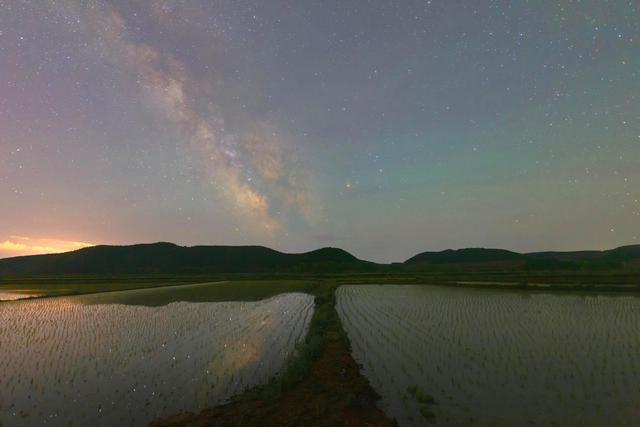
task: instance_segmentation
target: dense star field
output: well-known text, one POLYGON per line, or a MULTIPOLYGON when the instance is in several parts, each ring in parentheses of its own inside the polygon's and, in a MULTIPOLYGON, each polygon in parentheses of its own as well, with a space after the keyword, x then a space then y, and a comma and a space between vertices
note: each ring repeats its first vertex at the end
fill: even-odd
POLYGON ((640 159, 640 13, 637 1, 401 1, 150 1, 0 0, 0 257, 67 250, 97 243, 116 244, 162 240, 180 243, 262 244, 285 251, 302 251, 324 246, 340 246, 362 258, 396 262, 424 250, 471 246, 504 247, 518 251, 600 249, 638 242, 640 159))

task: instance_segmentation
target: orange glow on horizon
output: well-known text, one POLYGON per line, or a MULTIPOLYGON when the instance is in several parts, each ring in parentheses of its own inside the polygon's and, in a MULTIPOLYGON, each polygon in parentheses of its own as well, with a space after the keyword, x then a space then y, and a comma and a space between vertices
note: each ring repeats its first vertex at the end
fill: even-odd
POLYGON ((55 253, 59 253, 71 251, 96 245, 90 243, 77 241, 45 238, 36 238, 21 236, 10 236, 0 242, 0 258, 17 256, 55 253))

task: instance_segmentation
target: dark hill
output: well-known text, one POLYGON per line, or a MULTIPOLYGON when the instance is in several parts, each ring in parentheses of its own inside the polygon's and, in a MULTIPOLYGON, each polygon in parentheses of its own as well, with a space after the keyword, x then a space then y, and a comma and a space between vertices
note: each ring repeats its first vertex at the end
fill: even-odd
POLYGON ((493 269, 512 270, 516 269, 535 270, 611 270, 625 268, 640 268, 640 245, 631 245, 603 251, 541 252, 522 254, 501 249, 470 248, 455 250, 447 250, 439 252, 423 252, 407 260, 404 264, 405 268, 412 270, 447 269, 493 269))
POLYGON ((605 251, 606 255, 609 259, 623 261, 629 261, 636 262, 640 261, 640 245, 629 245, 620 247, 607 251, 605 251))
POLYGON ((546 269, 550 268, 579 269, 614 269, 628 267, 640 266, 640 245, 628 245, 609 250, 599 251, 548 252, 539 252, 526 254, 528 267, 533 268, 546 269))
POLYGON ((455 250, 450 249, 438 252, 423 252, 405 261, 405 265, 449 264, 487 263, 510 262, 523 260, 523 255, 503 249, 467 248, 455 250))
POLYGON ((184 247, 169 243, 157 243, 126 246, 96 246, 60 254, 39 255, 0 259, 0 275, 43 274, 95 274, 188 273, 263 273, 367 271, 376 268, 376 264, 359 260, 344 250, 335 248, 325 248, 305 253, 295 254, 287 254, 260 246, 204 246, 184 247))

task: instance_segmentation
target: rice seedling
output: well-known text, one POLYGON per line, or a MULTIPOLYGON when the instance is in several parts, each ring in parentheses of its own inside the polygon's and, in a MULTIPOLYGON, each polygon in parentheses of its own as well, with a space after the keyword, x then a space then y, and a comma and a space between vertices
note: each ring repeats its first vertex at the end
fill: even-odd
POLYGON ((188 411, 192 412, 226 401, 243 389, 265 382, 278 373, 298 341, 305 334, 313 307, 313 297, 303 294, 286 294, 257 302, 175 303, 157 307, 106 304, 90 305, 78 304, 74 298, 42 299, 0 304, 0 425, 40 425, 44 423, 60 425, 140 425, 153 419, 188 411))
POLYGON ((636 296, 607 296, 493 291, 426 286, 391 286, 359 285, 340 287, 337 291, 337 309, 351 343, 354 356, 374 388, 382 397, 381 407, 402 426, 422 425, 435 420, 442 425, 466 425, 470 423, 482 425, 636 425, 637 404, 640 400, 640 371, 639 367, 640 339, 637 328, 640 323, 640 299, 636 296))

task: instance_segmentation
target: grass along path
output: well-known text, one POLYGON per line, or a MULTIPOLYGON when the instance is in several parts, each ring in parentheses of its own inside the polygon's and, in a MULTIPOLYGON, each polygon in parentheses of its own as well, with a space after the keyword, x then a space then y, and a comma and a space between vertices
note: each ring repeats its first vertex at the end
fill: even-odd
POLYGON ((375 405, 379 397, 371 388, 368 382, 360 373, 359 367, 352 357, 347 339, 335 308, 335 292, 337 285, 333 282, 324 282, 317 288, 314 314, 306 337, 284 371, 267 384, 250 389, 233 399, 230 403, 202 411, 198 414, 180 414, 167 419, 151 422, 151 427, 170 426, 363 426, 391 426, 395 424, 375 405))

